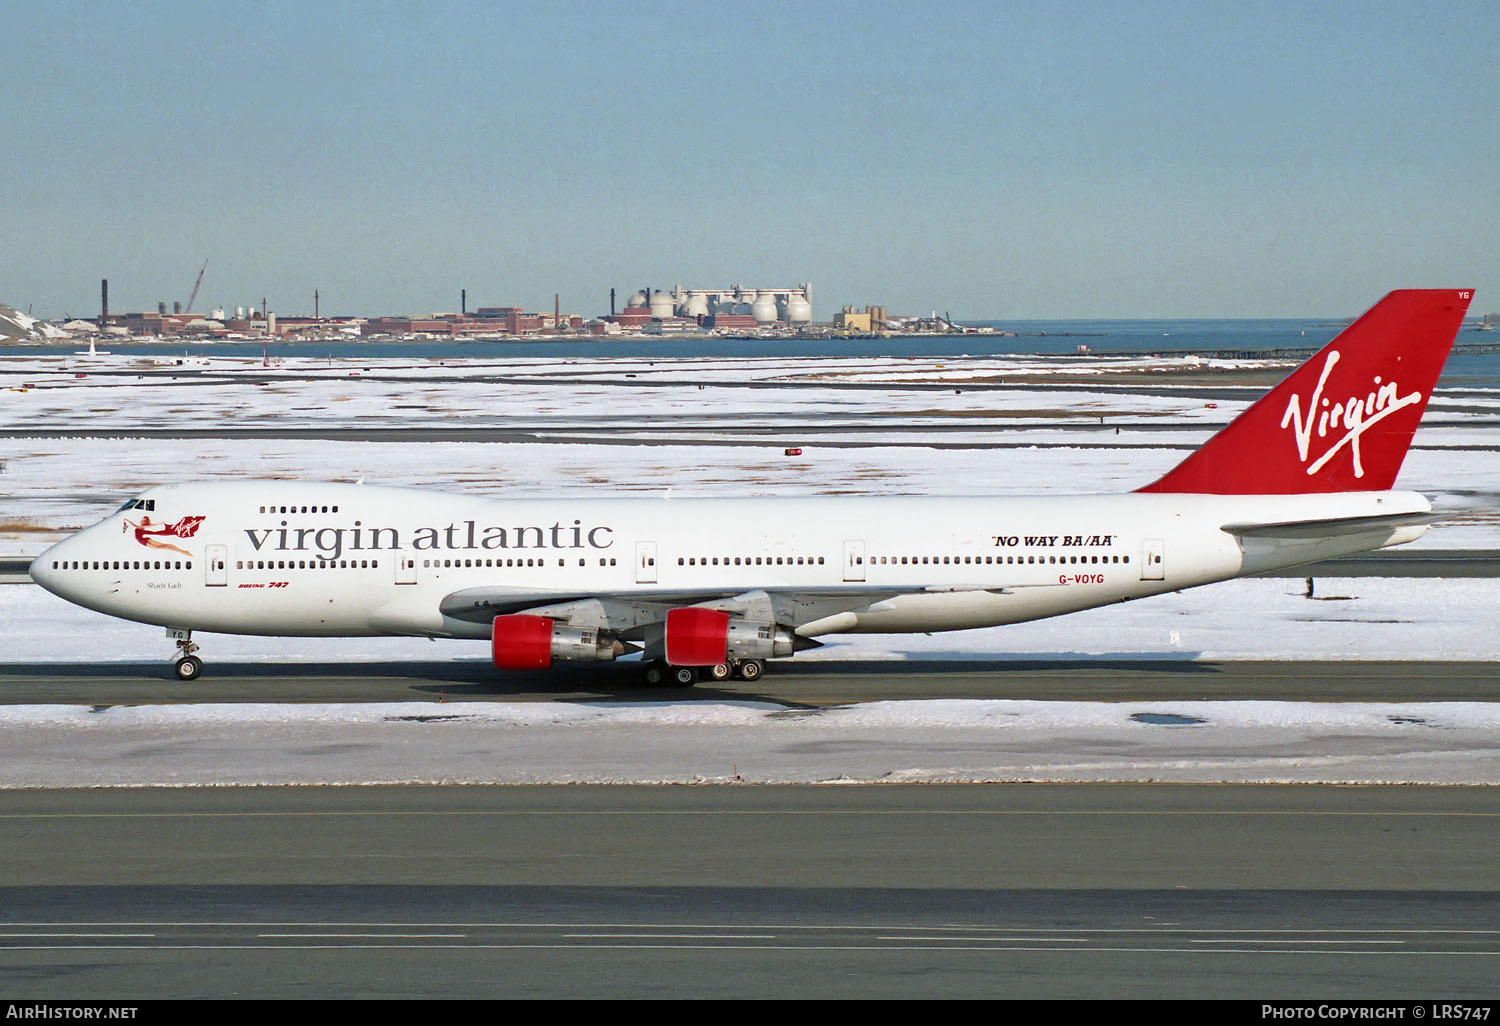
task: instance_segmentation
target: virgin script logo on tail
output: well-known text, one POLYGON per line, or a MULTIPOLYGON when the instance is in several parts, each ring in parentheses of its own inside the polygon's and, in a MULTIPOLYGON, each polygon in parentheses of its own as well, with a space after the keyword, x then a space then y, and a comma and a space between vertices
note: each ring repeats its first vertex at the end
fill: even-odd
POLYGON ((1308 475, 1316 474, 1345 446, 1350 447, 1355 478, 1364 477, 1359 439, 1365 431, 1395 412, 1423 401, 1422 393, 1417 391, 1401 396, 1396 381, 1383 382, 1379 376, 1373 376, 1374 389, 1365 397, 1351 396, 1344 401, 1332 402, 1322 394, 1328 377, 1340 358, 1340 351, 1334 350, 1328 354, 1317 385, 1305 412, 1300 406, 1300 394, 1294 392, 1279 425, 1283 428, 1292 427, 1300 456, 1308 475), (1318 439, 1326 438, 1330 430, 1336 431, 1342 427, 1343 431, 1309 464, 1310 450, 1315 428, 1318 439))

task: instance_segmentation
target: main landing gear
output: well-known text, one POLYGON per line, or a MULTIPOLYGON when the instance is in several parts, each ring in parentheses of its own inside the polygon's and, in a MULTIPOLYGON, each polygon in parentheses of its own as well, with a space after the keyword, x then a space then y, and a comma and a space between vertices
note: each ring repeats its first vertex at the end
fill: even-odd
POLYGON ((192 681, 197 679, 201 676, 204 666, 203 661, 195 654, 199 648, 197 644, 191 641, 191 631, 184 632, 177 640, 177 645, 179 652, 174 661, 174 669, 177 677, 184 681, 192 681))
POLYGON ((756 681, 765 673, 766 661, 761 659, 738 660, 732 659, 725 662, 702 667, 672 666, 661 660, 651 660, 645 664, 643 675, 645 683, 650 686, 665 686, 688 687, 700 680, 722 682, 734 677, 746 681, 756 681))

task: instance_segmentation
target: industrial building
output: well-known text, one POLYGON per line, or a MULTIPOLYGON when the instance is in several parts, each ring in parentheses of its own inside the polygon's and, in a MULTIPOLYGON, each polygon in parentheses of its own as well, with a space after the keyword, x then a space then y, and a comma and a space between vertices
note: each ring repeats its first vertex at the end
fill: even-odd
POLYGON ((853 305, 847 305, 835 316, 832 323, 836 333, 856 335, 873 334, 882 334, 888 331, 888 319, 885 306, 867 306, 864 311, 857 311, 853 305))
POLYGON ((453 337, 494 336, 518 336, 549 332, 557 333, 582 332, 588 328, 580 315, 562 313, 557 302, 552 313, 529 313, 520 307, 480 307, 472 312, 434 313, 425 318, 392 316, 367 319, 360 327, 361 336, 388 335, 441 335, 453 337))
POLYGON ((485 306, 469 310, 466 290, 461 290, 461 311, 372 317, 322 317, 317 314, 318 291, 314 291, 314 316, 277 317, 265 304, 213 310, 206 317, 177 302, 171 314, 163 301, 154 313, 109 314, 107 282, 101 282, 100 329, 106 333, 142 336, 194 336, 212 338, 255 336, 313 338, 347 335, 370 337, 509 338, 533 335, 725 335, 747 337, 786 334, 817 335, 876 335, 892 333, 949 333, 963 330, 945 318, 909 318, 888 316, 885 306, 845 307, 826 324, 814 324, 810 283, 786 287, 749 287, 691 288, 679 284, 667 291, 645 287, 630 295, 622 309, 616 310, 616 290, 609 290, 610 315, 590 318, 563 312, 557 295, 551 312, 529 312, 520 306, 485 306))
POLYGON ((630 296, 623 311, 619 313, 612 311, 609 319, 623 329, 659 333, 696 329, 739 332, 764 330, 780 326, 793 329, 806 327, 812 324, 811 285, 804 283, 795 287, 747 288, 736 285, 725 288, 688 288, 678 285, 669 291, 644 288, 630 296))

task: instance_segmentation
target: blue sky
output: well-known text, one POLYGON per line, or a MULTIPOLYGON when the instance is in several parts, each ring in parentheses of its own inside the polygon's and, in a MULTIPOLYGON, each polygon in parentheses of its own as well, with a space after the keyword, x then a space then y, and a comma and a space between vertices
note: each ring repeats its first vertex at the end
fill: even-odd
POLYGON ((1486 3, 615 3, 302 3, 24 3, 8 5, 3 114, 10 158, 0 172, 0 300, 44 316, 97 313, 99 278, 110 278, 112 310, 153 309, 157 300, 186 300, 202 261, 210 261, 195 309, 269 302, 283 314, 309 313, 318 288, 324 313, 419 313, 484 305, 552 306, 594 315, 638 287, 813 284, 815 315, 824 320, 845 302, 971 318, 1329 316, 1359 313, 1392 287, 1476 287, 1476 311, 1500 310, 1500 4, 1486 3))

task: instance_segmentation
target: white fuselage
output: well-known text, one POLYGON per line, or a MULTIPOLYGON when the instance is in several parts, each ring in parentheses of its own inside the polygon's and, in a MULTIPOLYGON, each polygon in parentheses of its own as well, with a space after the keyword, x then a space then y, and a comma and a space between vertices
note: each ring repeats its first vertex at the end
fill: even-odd
POLYGON ((137 503, 50 548, 33 563, 32 576, 51 592, 99 612, 171 628, 257 635, 489 637, 485 619, 453 617, 439 607, 453 594, 478 588, 518 609, 602 597, 685 604, 761 591, 800 597, 783 611, 798 635, 945 631, 1026 621, 1403 542, 1421 536, 1423 526, 1379 527, 1317 539, 1242 539, 1220 528, 1236 522, 1283 522, 1427 512, 1425 497, 1401 491, 1282 496, 1143 494, 1049 497, 878 497, 499 500, 363 485, 266 481, 167 485, 142 493, 137 503))

